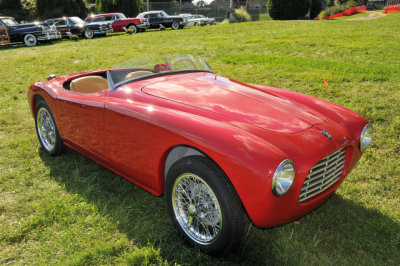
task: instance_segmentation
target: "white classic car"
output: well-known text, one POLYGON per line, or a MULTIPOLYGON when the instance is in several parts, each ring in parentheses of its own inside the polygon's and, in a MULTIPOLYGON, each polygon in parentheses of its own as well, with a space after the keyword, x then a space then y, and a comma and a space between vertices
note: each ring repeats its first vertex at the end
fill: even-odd
POLYGON ((203 24, 206 25, 211 25, 215 24, 215 19, 206 17, 204 15, 196 14, 195 15, 189 14, 180 14, 183 18, 186 23, 187 26, 198 26, 203 24))

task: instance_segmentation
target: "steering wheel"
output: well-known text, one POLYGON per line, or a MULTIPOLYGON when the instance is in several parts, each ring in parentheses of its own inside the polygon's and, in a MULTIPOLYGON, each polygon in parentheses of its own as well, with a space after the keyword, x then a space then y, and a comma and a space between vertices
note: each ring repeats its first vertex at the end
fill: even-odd
POLYGON ((170 64, 172 65, 170 66, 174 66, 177 63, 184 61, 190 62, 196 70, 198 69, 196 64, 192 59, 188 58, 182 58, 178 59, 170 64))

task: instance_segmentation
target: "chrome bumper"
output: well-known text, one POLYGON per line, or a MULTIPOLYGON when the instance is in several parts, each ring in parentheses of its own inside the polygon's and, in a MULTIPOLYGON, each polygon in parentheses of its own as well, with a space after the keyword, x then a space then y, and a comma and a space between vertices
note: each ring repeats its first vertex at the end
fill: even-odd
POLYGON ((112 31, 108 29, 103 29, 105 30, 93 30, 93 32, 95 35, 106 34, 107 33, 112 32, 112 31))
POLYGON ((144 22, 144 23, 136 25, 135 26, 140 29, 146 29, 150 27, 150 24, 148 22, 144 22))
POLYGON ((56 31, 46 31, 42 33, 42 35, 37 36, 37 40, 40 41, 53 40, 57 39, 61 39, 62 37, 60 32, 56 31))

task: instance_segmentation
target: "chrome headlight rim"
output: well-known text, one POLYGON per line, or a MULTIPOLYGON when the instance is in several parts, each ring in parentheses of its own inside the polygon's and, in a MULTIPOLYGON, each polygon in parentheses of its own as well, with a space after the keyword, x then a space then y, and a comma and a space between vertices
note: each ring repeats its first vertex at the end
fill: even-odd
POLYGON ((295 166, 293 161, 289 159, 286 159, 282 161, 277 168, 274 173, 272 183, 272 190, 274 195, 278 197, 281 197, 287 193, 290 189, 293 184, 294 179, 295 175, 295 166), (284 167, 288 165, 291 165, 292 167, 293 174, 290 181, 291 182, 290 184, 285 191, 281 192, 279 192, 277 185, 284 179, 280 179, 278 176, 284 167))
POLYGON ((359 147, 362 152, 365 152, 370 146, 372 141, 373 129, 371 125, 369 124, 367 124, 363 129, 361 134, 360 137, 360 142, 359 147), (370 136, 367 135, 369 134, 370 136), (368 139, 369 137, 369 141, 368 139))

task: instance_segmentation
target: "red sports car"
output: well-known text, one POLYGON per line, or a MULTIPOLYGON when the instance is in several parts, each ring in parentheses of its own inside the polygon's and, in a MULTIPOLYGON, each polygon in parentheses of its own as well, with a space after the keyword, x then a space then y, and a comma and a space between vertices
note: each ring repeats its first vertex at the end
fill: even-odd
POLYGON ((28 90, 28 99, 35 121, 38 138, 43 149, 52 156, 62 154, 66 146, 79 152, 157 196, 165 194, 169 213, 177 229, 189 243, 208 253, 221 255, 230 251, 241 239, 245 212, 256 226, 265 228, 283 224, 301 217, 326 201, 335 191, 355 165, 372 141, 372 128, 363 117, 345 108, 326 101, 302 94, 280 89, 244 83, 214 74, 205 61, 198 57, 187 55, 154 57, 139 61, 129 61, 110 69, 85 72, 57 77, 50 75, 47 82, 35 82, 28 90))

